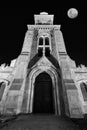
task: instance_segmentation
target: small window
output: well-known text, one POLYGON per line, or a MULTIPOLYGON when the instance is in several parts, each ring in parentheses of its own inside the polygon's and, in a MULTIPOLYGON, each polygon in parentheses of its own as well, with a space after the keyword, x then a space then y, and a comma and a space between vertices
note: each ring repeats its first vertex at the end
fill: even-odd
POLYGON ((85 101, 87 101, 87 84, 83 82, 83 83, 80 84, 80 86, 84 100, 85 101))
POLYGON ((43 53, 43 49, 44 48, 40 47, 38 49, 38 56, 41 57, 42 57, 43 53))
POLYGON ((39 45, 43 45, 43 38, 39 38, 39 45))
POLYGON ((48 57, 50 56, 50 49, 51 48, 47 47, 45 49, 45 56, 48 57))
POLYGON ((49 45, 49 38, 47 36, 45 39, 45 45, 49 45))
POLYGON ((1 82, 0 85, 0 100, 1 102, 2 98, 6 85, 4 82, 1 82))

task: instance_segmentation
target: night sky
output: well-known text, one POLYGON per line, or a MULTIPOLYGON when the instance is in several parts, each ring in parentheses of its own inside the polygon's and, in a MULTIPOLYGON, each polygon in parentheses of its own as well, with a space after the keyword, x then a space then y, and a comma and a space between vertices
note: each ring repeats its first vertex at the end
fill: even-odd
POLYGON ((68 9, 72 7, 72 6, 67 7, 68 8, 59 7, 57 6, 56 8, 54 7, 51 8, 47 7, 36 8, 32 7, 32 9, 29 5, 29 8, 0 8, 0 64, 4 63, 9 64, 11 60, 12 60, 18 57, 21 52, 22 47, 24 40, 25 34, 27 30, 27 24, 34 24, 34 14, 38 14, 41 12, 47 12, 50 14, 54 14, 54 24, 60 24, 61 26, 61 30, 63 34, 64 39, 68 55, 70 56, 70 58, 76 61, 76 65, 79 66, 77 65, 83 64, 87 66, 87 17, 86 8, 78 8, 74 6, 73 6, 75 8, 78 10, 78 17, 74 19, 72 19, 68 18, 67 13, 68 9))

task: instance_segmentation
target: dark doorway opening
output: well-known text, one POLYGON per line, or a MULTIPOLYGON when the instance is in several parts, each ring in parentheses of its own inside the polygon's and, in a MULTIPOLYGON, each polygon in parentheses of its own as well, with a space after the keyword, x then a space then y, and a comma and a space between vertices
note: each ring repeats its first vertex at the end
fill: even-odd
POLYGON ((34 93, 33 106, 33 113, 48 113, 46 114, 50 113, 48 114, 52 113, 51 114, 55 113, 54 106, 53 90, 52 84, 52 80, 50 76, 50 75, 45 72, 44 72, 40 74, 36 77, 34 89, 34 93))

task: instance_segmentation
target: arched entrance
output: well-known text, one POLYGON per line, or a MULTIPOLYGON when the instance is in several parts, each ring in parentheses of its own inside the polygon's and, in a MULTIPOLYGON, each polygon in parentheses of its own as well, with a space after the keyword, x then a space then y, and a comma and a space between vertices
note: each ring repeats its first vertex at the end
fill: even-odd
POLYGON ((34 90, 33 105, 33 113, 55 113, 54 106, 54 102, 53 87, 52 80, 50 76, 50 75, 45 72, 40 73, 37 77, 36 77, 34 86, 34 90))

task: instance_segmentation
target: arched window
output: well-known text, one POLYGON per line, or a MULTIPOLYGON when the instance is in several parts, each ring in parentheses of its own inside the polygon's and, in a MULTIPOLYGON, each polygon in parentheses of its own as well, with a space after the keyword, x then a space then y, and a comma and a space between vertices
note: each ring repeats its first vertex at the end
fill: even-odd
POLYGON ((43 38, 41 36, 39 39, 39 45, 43 45, 43 38))
POLYGON ((38 56, 41 57, 44 55, 47 57, 51 56, 50 55, 50 50, 49 37, 46 36, 43 36, 39 37, 39 38, 38 42, 39 40, 38 47, 38 56))
POLYGON ((6 85, 6 83, 2 82, 0 82, 0 100, 1 102, 2 98, 6 85))
POLYGON ((49 38, 47 36, 45 39, 45 45, 49 45, 49 38))
POLYGON ((85 101, 87 101, 87 84, 83 82, 80 84, 80 86, 84 100, 85 101))

